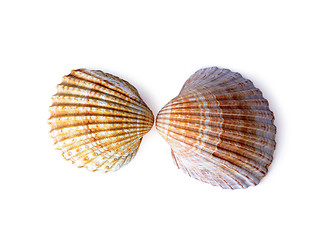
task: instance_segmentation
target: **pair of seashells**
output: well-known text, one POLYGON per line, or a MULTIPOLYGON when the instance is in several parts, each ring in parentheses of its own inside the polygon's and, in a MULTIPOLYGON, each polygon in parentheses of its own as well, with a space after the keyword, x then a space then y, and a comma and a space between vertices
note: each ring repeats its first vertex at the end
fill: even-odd
MULTIPOLYGON (((237 189, 257 185, 267 172, 272 160, 275 147, 275 136, 274 115, 269 109, 268 102, 264 99, 260 90, 254 87, 252 82, 244 78, 239 74, 226 69, 213 67, 198 70, 187 80, 178 96, 173 99, 160 110, 156 119, 156 127, 158 131, 171 147, 172 156, 177 166, 190 176, 204 182, 227 189, 237 189)), ((79 69, 72 71, 70 75, 64 76, 62 83, 57 86, 58 92, 52 98, 49 122, 51 126, 50 134, 59 150, 61 150, 64 157, 78 167, 85 167, 91 171, 114 171, 126 164, 135 156, 143 137, 151 128, 154 122, 154 117, 152 112, 144 102, 135 88, 126 81, 110 74, 95 70, 79 69)))

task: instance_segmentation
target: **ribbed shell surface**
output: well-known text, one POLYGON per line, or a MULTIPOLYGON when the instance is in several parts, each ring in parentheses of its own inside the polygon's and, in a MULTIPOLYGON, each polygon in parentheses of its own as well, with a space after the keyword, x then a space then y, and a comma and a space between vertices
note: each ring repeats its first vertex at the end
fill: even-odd
POLYGON ((274 124, 274 115, 269 109, 268 101, 264 99, 260 90, 254 87, 253 83, 240 75, 229 70, 214 67, 197 70, 186 82, 179 95, 163 107, 158 114, 155 127, 171 147, 171 152, 177 166, 190 176, 207 183, 227 189, 237 189, 257 185, 267 172, 272 160, 275 147, 275 138, 276 128, 274 124))
POLYGON ((85 167, 91 171, 101 170, 105 172, 118 170, 122 166, 128 163, 135 155, 141 142, 143 135, 147 133, 152 127, 154 120, 153 114, 141 98, 135 88, 126 81, 110 74, 95 70, 80 69, 72 71, 69 75, 63 77, 62 83, 57 86, 57 93, 52 98, 53 102, 49 109, 51 115, 48 121, 51 127, 50 135, 54 140, 57 149, 62 151, 63 157, 73 163, 78 167, 85 167))

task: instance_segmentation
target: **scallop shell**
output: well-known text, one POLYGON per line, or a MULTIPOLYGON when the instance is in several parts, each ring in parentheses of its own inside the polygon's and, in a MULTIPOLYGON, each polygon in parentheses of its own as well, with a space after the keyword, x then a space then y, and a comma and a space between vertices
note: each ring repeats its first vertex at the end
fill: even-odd
POLYGON ((70 161, 79 167, 85 167, 91 171, 101 170, 105 172, 118 170, 122 166, 130 162, 137 152, 143 136, 151 129, 154 119, 152 112, 143 101, 134 87, 126 81, 110 74, 95 70, 80 69, 71 71, 71 74, 63 77, 62 83, 57 86, 58 92, 52 98, 53 102, 49 109, 51 114, 49 121, 51 128, 50 135, 54 139, 57 149, 61 150, 64 158, 70 161))
POLYGON ((171 147, 171 152, 177 166, 190 176, 207 183, 227 189, 237 189, 257 185, 266 174, 272 161, 275 147, 275 139, 276 128, 274 124, 274 115, 269 109, 268 101, 264 99, 260 90, 254 87, 253 83, 240 75, 227 69, 212 67, 198 70, 185 83, 179 95, 173 99, 161 109, 157 116, 156 127, 159 132, 171 147))

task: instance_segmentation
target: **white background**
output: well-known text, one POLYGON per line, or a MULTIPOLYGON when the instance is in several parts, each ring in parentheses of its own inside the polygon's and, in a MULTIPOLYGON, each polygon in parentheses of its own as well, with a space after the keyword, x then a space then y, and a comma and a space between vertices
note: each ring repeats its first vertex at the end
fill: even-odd
POLYGON ((334 177, 335 160, 334 153, 334 90, 335 38, 334 33, 335 9, 331 1, 179 1, 0 1, 1 114, 0 217, 0 239, 216 239, 335 239, 334 226, 335 216, 334 177), (133 84, 156 115, 160 108, 177 95, 186 79, 198 69, 211 66, 217 66, 239 72, 262 90, 275 114, 277 130, 277 147, 269 173, 258 186, 242 190, 225 190, 202 183, 183 174, 173 163, 169 147, 154 127, 144 138, 138 153, 131 163, 116 172, 105 174, 78 169, 64 160, 59 152, 55 151, 48 133, 48 107, 62 76, 77 68, 99 69, 121 77, 133 84))

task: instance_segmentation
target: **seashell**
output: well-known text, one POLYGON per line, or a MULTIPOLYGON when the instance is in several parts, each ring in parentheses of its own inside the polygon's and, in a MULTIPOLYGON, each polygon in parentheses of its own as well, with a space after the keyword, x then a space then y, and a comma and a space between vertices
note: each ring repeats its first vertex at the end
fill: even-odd
POLYGON ((71 74, 63 77, 62 83, 57 86, 58 92, 52 98, 53 103, 50 107, 50 111, 51 115, 48 121, 51 126, 50 136, 53 138, 58 150, 61 150, 64 158, 70 161, 78 167, 85 167, 91 171, 100 170, 104 172, 117 170, 122 166, 130 162, 135 155, 141 142, 143 135, 147 133, 152 127, 154 120, 153 114, 141 98, 137 90, 128 82, 110 74, 95 70, 79 69, 71 71, 71 74))
POLYGON ((157 116, 156 125, 157 130, 170 145, 173 158, 177 166, 190 176, 204 182, 227 189, 237 189, 257 185, 266 174, 272 161, 275 147, 275 137, 274 114, 269 110, 268 101, 264 99, 260 90, 254 87, 253 83, 240 75, 227 69, 220 69, 216 67, 212 67, 198 70, 187 80, 178 96, 173 99, 161 109, 157 116))

